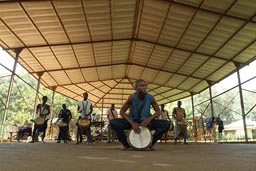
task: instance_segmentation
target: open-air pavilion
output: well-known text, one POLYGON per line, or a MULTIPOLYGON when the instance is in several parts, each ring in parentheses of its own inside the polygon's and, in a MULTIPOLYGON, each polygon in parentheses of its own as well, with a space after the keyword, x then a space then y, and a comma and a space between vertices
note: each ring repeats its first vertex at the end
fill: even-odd
MULTIPOLYGON (((219 0, 215 1, 209 0, 54 0, 17 0, 13 1, 0 1, 0 46, 12 56, 15 60, 7 96, 6 109, 1 115, 6 118, 17 62, 38 80, 37 89, 42 85, 56 92, 75 100, 80 100, 82 93, 86 91, 90 93, 89 100, 93 102, 94 107, 107 108, 113 103, 119 108, 130 94, 134 93, 134 82, 138 79, 144 79, 148 84, 148 92, 154 95, 159 104, 166 104, 187 97, 191 97, 193 103, 193 96, 209 88, 211 98, 211 87, 235 72, 237 73, 240 92, 242 114, 244 121, 246 117, 243 105, 243 98, 239 70, 255 60, 256 44, 256 0, 231 0, 225 1, 219 0)), ((35 105, 38 101, 38 92, 35 97, 35 105)), ((248 170, 253 170, 248 166, 248 170)), ((246 131, 246 122, 244 126, 246 131)))

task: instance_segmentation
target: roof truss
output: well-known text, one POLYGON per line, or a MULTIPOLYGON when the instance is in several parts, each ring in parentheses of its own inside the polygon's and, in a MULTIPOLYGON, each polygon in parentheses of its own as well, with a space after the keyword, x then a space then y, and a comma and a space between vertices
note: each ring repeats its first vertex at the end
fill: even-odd
POLYGON ((18 61, 24 68, 36 78, 42 73, 42 82, 45 86, 73 99, 80 100, 84 91, 88 91, 90 100, 98 107, 109 107, 112 102, 119 108, 129 95, 135 91, 133 85, 136 79, 144 79, 148 84, 148 92, 154 95, 159 104, 171 102, 200 92, 223 79, 236 71, 236 63, 240 66, 246 65, 255 59, 256 43, 256 1, 245 1, 175 0, 171 1, 157 0, 58 0, 31 1, 24 1, 0 2, 0 45, 15 58, 14 50, 21 49, 18 61))

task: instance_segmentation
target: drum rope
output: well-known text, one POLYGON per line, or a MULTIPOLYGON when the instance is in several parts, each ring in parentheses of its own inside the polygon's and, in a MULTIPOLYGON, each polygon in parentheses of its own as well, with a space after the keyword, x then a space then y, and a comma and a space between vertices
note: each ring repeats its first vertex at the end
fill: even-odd
POLYGON ((141 134, 139 134, 139 135, 141 146, 143 145, 142 140, 141 134))

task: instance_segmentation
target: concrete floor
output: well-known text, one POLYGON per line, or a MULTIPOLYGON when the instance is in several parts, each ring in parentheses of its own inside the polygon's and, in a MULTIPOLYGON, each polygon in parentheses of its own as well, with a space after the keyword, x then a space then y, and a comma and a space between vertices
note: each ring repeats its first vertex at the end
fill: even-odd
POLYGON ((159 143, 155 145, 155 151, 121 151, 121 145, 118 143, 112 144, 108 144, 104 142, 95 143, 88 145, 84 144, 76 145, 72 142, 65 144, 64 143, 58 144, 49 141, 46 143, 36 143, 32 144, 23 142, 22 143, 14 142, 10 142, 0 143, 0 171, 67 171, 69 170, 84 171, 149 171, 153 170, 162 171, 235 171, 256 171, 256 144, 199 144, 191 143, 188 145, 168 143, 159 143))

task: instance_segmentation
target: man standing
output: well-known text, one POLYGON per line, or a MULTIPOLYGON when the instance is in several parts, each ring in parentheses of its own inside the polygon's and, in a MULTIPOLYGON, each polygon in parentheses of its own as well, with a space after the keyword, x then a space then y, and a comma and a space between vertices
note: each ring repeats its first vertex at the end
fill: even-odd
MULTIPOLYGON (((158 119, 167 120, 170 122, 170 126, 172 126, 171 120, 169 116, 169 114, 167 110, 165 110, 165 105, 163 104, 162 103, 160 107, 161 109, 161 115, 159 115, 158 119)), ((168 133, 169 130, 167 130, 164 134, 165 143, 167 141, 168 133)))
POLYGON ((107 143, 113 143, 114 141, 113 135, 113 131, 110 124, 109 125, 110 120, 117 118, 118 118, 118 114, 116 108, 115 110, 115 105, 113 104, 111 104, 110 110, 109 108, 107 112, 108 126, 108 132, 107 136, 108 134, 108 139, 107 143))
POLYGON ((119 140, 123 145, 123 150, 130 150, 130 145, 128 144, 126 135, 124 131, 132 128, 136 134, 140 132, 139 125, 146 127, 150 125, 149 130, 155 130, 155 133, 153 134, 153 138, 151 146, 149 148, 150 150, 154 150, 153 147, 155 143, 159 140, 167 129, 169 129, 170 123, 166 120, 158 120, 154 119, 159 116, 161 112, 157 103, 152 95, 147 93, 147 86, 144 80, 141 79, 136 81, 135 85, 136 91, 135 93, 130 95, 127 100, 123 105, 120 111, 121 116, 122 115, 123 119, 112 119, 110 122, 111 126, 116 132, 119 140), (150 111, 150 106, 152 106, 155 112, 151 116, 150 111), (130 108, 130 114, 125 112, 130 108))
POLYGON ((42 99, 42 104, 38 104, 36 108, 36 116, 43 118, 44 122, 43 125, 38 125, 36 122, 34 125, 32 138, 32 142, 31 140, 30 143, 34 143, 35 142, 37 137, 35 136, 38 136, 38 132, 42 132, 41 138, 43 143, 45 143, 44 140, 46 132, 47 127, 47 123, 48 119, 47 117, 50 113, 50 107, 47 103, 48 98, 47 96, 43 96, 42 99))
POLYGON ((161 115, 159 115, 158 119, 169 120, 170 121, 169 115, 167 110, 165 110, 165 105, 163 104, 161 104, 160 108, 161 106, 161 115))
POLYGON ((57 143, 60 143, 62 139, 64 139, 64 143, 67 143, 67 139, 68 139, 69 132, 68 128, 70 120, 72 119, 72 115, 70 110, 68 108, 67 110, 66 104, 62 104, 62 108, 59 113, 58 117, 58 121, 59 120, 61 121, 63 125, 59 125, 59 131, 57 141, 57 143))
POLYGON ((221 144, 222 137, 222 133, 224 129, 224 124, 222 120, 221 120, 219 116, 217 119, 218 131, 219 141, 221 144))
MULTIPOLYGON (((88 93, 86 92, 84 93, 83 94, 83 101, 78 102, 77 110, 79 114, 78 123, 80 119, 86 119, 91 120, 91 114, 93 111, 92 103, 88 100, 88 93)), ((83 130, 81 129, 79 125, 78 126, 78 132, 80 139, 79 141, 81 144, 82 140, 82 135, 84 130, 87 138, 86 143, 89 144, 90 144, 92 140, 91 139, 91 132, 90 125, 89 125, 83 130)))
POLYGON ((186 125, 187 127, 186 123, 185 118, 186 120, 186 114, 185 109, 181 107, 182 103, 183 102, 179 101, 177 103, 178 107, 176 107, 173 109, 173 113, 172 114, 174 119, 175 119, 174 136, 175 144, 177 144, 177 140, 180 133, 181 132, 182 132, 184 140, 184 144, 187 144, 186 140, 187 138, 187 132, 186 125), (183 127, 186 127, 182 129, 184 130, 181 130, 181 126, 183 125, 183 127))

